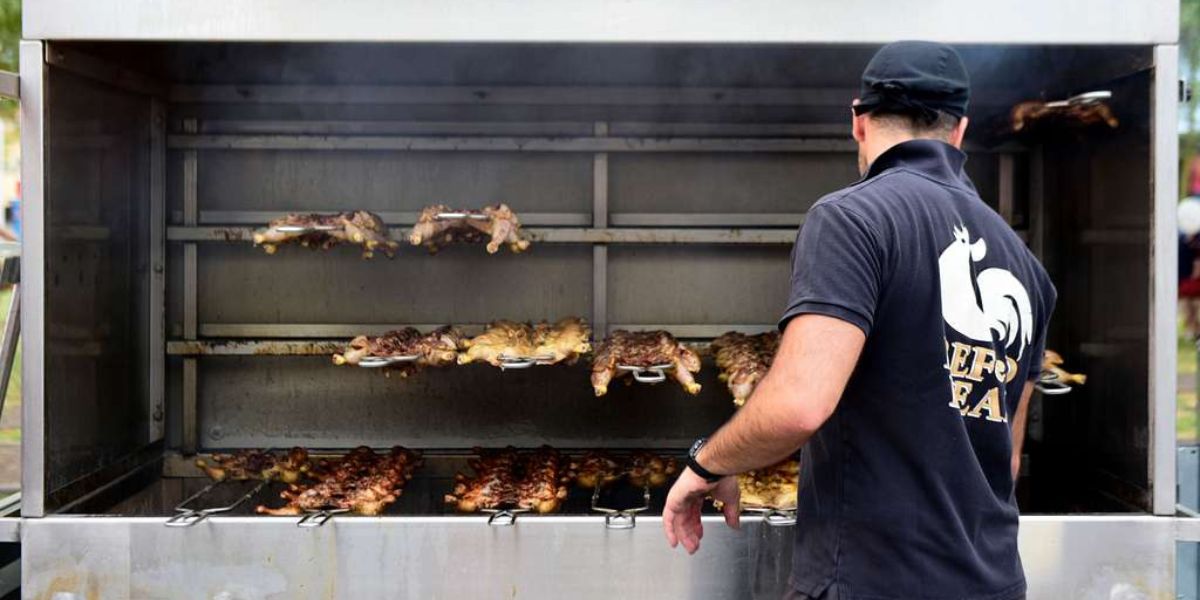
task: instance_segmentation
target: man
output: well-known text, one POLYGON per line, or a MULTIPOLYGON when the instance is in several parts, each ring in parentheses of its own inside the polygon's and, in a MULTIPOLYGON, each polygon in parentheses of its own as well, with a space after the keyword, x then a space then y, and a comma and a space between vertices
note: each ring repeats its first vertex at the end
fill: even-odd
POLYGON ((779 326, 784 333, 773 366, 744 407, 712 437, 693 444, 686 469, 669 494, 663 518, 668 542, 695 553, 701 539, 700 508, 706 495, 725 502, 726 522, 738 527, 738 489, 733 474, 774 464, 803 447, 791 597, 828 600, 1008 599, 1025 597, 1025 583, 1017 546, 1018 510, 1013 496, 1027 404, 1038 373, 1055 292, 1044 269, 1001 218, 982 202, 962 168, 967 157, 959 150, 967 126, 968 78, 959 55, 947 45, 904 41, 881 48, 864 71, 861 97, 852 108, 862 181, 819 200, 809 212, 794 248, 790 300, 779 326))

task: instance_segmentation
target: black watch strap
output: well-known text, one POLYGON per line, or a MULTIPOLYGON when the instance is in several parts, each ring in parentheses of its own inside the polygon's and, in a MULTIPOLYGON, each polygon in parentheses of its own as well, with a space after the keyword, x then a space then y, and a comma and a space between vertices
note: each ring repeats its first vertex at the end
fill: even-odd
POLYGON ((695 441, 689 450, 686 460, 687 467, 707 482, 715 483, 725 477, 723 475, 717 474, 712 472, 700 465, 696 458, 700 450, 707 441, 707 438, 701 438, 695 441))

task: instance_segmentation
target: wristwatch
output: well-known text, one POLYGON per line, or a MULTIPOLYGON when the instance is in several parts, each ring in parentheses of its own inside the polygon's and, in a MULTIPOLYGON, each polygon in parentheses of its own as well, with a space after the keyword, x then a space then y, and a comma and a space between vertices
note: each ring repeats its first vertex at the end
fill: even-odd
POLYGON ((725 475, 717 474, 710 471, 699 464, 696 458, 703 446, 707 443, 708 439, 703 437, 696 440, 689 449, 686 461, 687 467, 703 479, 708 483, 716 483, 725 477, 725 475))

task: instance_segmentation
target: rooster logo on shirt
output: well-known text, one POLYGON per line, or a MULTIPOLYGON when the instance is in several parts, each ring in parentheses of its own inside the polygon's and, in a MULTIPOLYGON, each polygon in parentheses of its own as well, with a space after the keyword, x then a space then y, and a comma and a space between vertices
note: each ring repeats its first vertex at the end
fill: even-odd
POLYGON ((958 410, 962 416, 1000 423, 1008 422, 1002 388, 1016 377, 1019 361, 1032 339, 1032 310, 1027 290, 1009 270, 998 268, 976 270, 976 264, 986 257, 987 245, 983 238, 973 241, 966 226, 953 227, 953 242, 939 255, 940 294, 944 322, 960 339, 952 339, 947 330, 945 368, 948 372, 951 386, 950 407, 958 410), (1010 348, 1015 345, 1016 360, 1009 355, 1010 348))
POLYGON ((998 268, 985 269, 977 274, 974 264, 983 260, 987 252, 986 242, 982 237, 971 243, 969 232, 964 225, 953 228, 954 241, 940 254, 939 264, 941 300, 944 320, 954 330, 973 341, 993 342, 993 331, 1007 348, 1018 342, 1017 359, 1021 358, 1032 337, 1032 312, 1029 296, 1024 286, 1010 271, 998 268))

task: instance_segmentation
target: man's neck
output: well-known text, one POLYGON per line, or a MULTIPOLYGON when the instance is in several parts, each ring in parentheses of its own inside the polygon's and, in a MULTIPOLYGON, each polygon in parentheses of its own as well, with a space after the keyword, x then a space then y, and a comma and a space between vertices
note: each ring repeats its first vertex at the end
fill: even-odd
POLYGON ((919 138, 907 135, 893 135, 891 136, 884 136, 879 139, 868 148, 867 157, 868 165, 874 164, 877 158, 896 145, 919 138))

